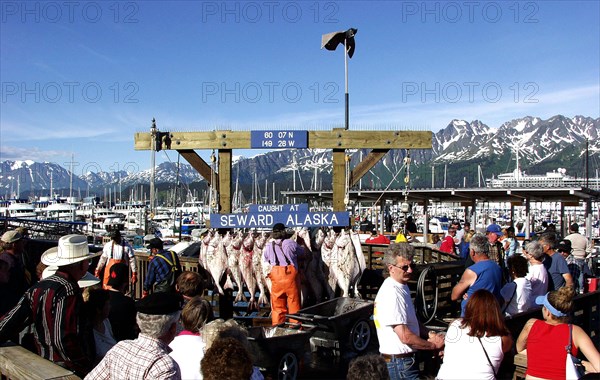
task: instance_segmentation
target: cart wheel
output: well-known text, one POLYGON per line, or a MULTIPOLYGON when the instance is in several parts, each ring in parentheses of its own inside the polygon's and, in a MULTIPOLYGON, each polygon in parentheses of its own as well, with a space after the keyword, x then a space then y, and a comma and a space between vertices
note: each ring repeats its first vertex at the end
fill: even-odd
POLYGON ((297 376, 298 372, 298 360, 295 354, 291 352, 288 352, 281 357, 279 364, 277 369, 276 378, 280 380, 295 380, 297 376))
POLYGON ((351 347, 354 351, 358 353, 362 352, 367 349, 371 339, 371 328, 366 320, 360 320, 355 323, 350 332, 350 337, 351 347))

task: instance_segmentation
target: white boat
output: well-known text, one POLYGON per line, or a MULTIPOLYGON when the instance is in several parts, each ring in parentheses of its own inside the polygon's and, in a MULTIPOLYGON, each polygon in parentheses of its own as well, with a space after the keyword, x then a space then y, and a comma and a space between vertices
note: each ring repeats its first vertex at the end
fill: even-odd
POLYGON ((57 202, 49 204, 45 209, 44 214, 46 219, 49 220, 72 221, 76 221, 76 214, 77 206, 73 204, 57 202))
POLYGON ((8 216, 14 218, 33 219, 37 219, 36 207, 32 204, 28 203, 27 201, 21 200, 15 200, 10 203, 6 209, 8 216))
POLYGON ((547 173, 543 175, 528 175, 518 168, 511 172, 498 175, 497 178, 486 179, 486 186, 494 188, 559 188, 582 187, 588 187, 591 189, 600 190, 600 179, 596 177, 587 179, 583 177, 577 178, 566 175, 566 169, 562 168, 547 173))
POLYGON ((204 202, 200 201, 187 201, 183 203, 181 207, 177 207, 177 213, 189 214, 197 216, 199 216, 203 213, 207 211, 204 206, 204 202))

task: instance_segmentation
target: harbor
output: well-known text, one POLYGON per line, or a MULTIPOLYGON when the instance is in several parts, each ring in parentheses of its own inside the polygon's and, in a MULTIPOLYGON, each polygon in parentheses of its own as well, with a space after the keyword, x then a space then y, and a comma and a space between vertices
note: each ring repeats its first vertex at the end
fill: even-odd
MULTIPOLYGON (((215 208, 193 201, 172 207, 157 204, 152 190, 149 202, 109 206, 98 201, 97 207, 86 208, 88 219, 82 212, 80 221, 75 221, 78 208, 69 208, 72 221, 42 219, 51 213, 41 213, 42 218, 12 217, 7 206, 3 220, 5 230, 25 226, 48 248, 54 237, 71 232, 87 235, 91 251, 97 251, 110 242, 114 231, 120 231, 135 249, 137 276, 146 278, 151 256, 145 245, 158 236, 167 250, 178 255, 183 270, 200 273, 208 284, 203 297, 212 305, 216 317, 236 320, 248 329, 257 364, 265 375, 292 379, 315 378, 344 379, 350 361, 361 355, 378 352, 373 316, 373 301, 384 280, 383 254, 389 244, 370 244, 366 240, 374 230, 393 240, 402 232, 416 251, 414 275, 408 283, 419 320, 433 330, 444 331, 450 322, 461 314, 459 304, 448 299, 464 270, 464 261, 455 253, 445 253, 431 242, 432 236, 445 237, 451 224, 470 222, 475 230, 484 232, 487 225, 499 223, 505 228, 516 227, 520 241, 539 235, 542 222, 556 225, 556 231, 563 236, 571 223, 581 223, 581 231, 594 241, 600 191, 583 187, 443 188, 420 189, 411 187, 378 189, 356 188, 361 178, 388 150, 381 147, 393 141, 400 149, 412 137, 412 144, 428 144, 429 133, 401 135, 397 132, 380 131, 380 140, 368 140, 374 152, 352 169, 343 150, 334 155, 332 190, 284 191, 280 195, 288 202, 247 204, 242 212, 233 208, 231 149, 218 149, 219 166, 210 166, 190 149, 211 149, 216 145, 245 146, 247 134, 234 133, 216 138, 212 132, 164 133, 153 130, 150 134, 136 134, 137 149, 154 149, 155 136, 169 137, 182 148, 178 151, 202 173, 219 196, 210 202, 215 208), (270 284, 265 276, 270 267, 260 260, 275 223, 285 225, 290 238, 303 241, 311 248, 314 266, 304 263, 301 269, 305 280, 304 302, 299 313, 286 316, 286 320, 299 320, 303 329, 286 324, 271 332, 270 284), (415 231, 408 233, 409 216, 415 223, 415 231), (350 261, 339 262, 336 257, 350 257, 350 261), (339 273, 333 279, 324 273, 339 273)), ((592 289, 577 297, 576 321, 590 331, 592 339, 598 340, 598 302, 600 291, 592 289)), ((365 144, 362 131, 332 131, 338 138, 316 146, 352 148, 356 144, 365 144)), ((515 337, 529 317, 539 315, 539 308, 506 320, 515 337)), ((434 377, 440 364, 439 359, 423 357, 421 374, 434 377)), ((139 281, 130 290, 131 297, 141 300, 146 293, 139 281)), ((588 257, 590 268, 598 274, 598 246, 588 257)), ((501 368, 505 376, 510 377, 522 370, 512 362, 501 368)), ((410 178, 408 167, 403 174, 410 178)))
POLYGON ((274 1, 141 1, 109 2, 1 1, 0 234, 0 380, 162 380, 276 380, 525 379, 586 378, 600 375, 600 122, 598 66, 600 59, 600 2, 548 2, 274 1))

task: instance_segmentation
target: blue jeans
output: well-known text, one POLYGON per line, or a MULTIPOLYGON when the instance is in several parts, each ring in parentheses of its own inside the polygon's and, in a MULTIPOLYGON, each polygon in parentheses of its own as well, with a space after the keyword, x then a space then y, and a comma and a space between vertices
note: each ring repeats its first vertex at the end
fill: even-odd
POLYGON ((416 356, 411 357, 397 358, 392 359, 390 362, 386 363, 390 377, 390 380, 409 379, 419 380, 419 365, 416 360, 416 356))

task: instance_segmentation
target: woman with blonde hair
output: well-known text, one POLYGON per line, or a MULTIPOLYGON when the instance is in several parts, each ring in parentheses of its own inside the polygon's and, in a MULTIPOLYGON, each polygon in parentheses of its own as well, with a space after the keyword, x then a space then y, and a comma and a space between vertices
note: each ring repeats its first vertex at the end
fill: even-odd
POLYGON ((566 346, 571 345, 571 354, 576 357, 580 350, 589 361, 589 368, 596 372, 600 372, 600 354, 587 334, 580 327, 569 323, 569 315, 572 311, 574 291, 571 287, 563 287, 558 290, 536 298, 536 304, 543 305, 542 312, 544 320, 530 319, 525 325, 518 338, 516 345, 517 351, 521 352, 527 349, 527 366, 526 379, 566 379, 566 365, 567 353, 566 346))

